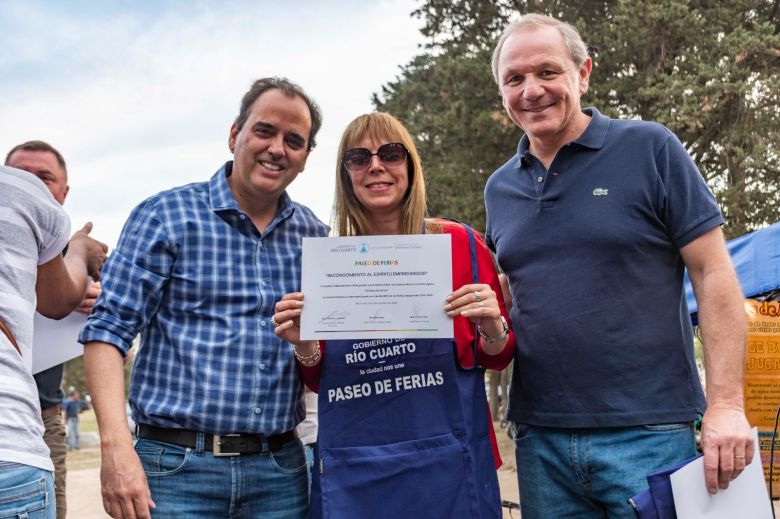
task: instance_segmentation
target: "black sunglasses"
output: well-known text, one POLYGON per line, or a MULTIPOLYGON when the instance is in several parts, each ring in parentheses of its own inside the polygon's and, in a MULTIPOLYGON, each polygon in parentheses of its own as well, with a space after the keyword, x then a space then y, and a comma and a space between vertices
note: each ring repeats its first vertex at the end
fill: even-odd
POLYGON ((353 148, 345 151, 343 157, 342 162, 347 171, 352 172, 360 172, 368 168, 371 163, 372 156, 376 155, 385 166, 394 166, 402 163, 407 159, 408 152, 404 145, 396 142, 384 144, 378 148, 376 153, 371 153, 371 151, 365 148, 353 148))

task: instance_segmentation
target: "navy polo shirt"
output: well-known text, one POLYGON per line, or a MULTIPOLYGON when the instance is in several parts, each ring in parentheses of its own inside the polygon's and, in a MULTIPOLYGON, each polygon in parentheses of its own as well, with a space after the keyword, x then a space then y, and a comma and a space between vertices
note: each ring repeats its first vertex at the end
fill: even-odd
POLYGON ((705 403, 694 360, 692 331, 683 286, 683 265, 679 249, 723 222, 717 203, 685 148, 667 128, 652 122, 609 119, 591 107, 583 111, 592 118, 584 134, 558 151, 548 171, 529 151, 527 135, 520 140, 518 153, 492 175, 485 188, 488 239, 493 243, 501 269, 508 274, 514 305, 510 314, 518 340, 508 415, 512 420, 533 425, 555 427, 607 427, 688 421, 704 411, 705 403))

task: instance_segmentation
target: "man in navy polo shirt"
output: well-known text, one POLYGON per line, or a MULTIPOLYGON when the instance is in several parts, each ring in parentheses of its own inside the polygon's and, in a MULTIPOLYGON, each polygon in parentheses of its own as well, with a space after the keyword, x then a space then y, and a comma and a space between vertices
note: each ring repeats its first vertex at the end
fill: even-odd
POLYGON ((519 339, 508 416, 517 425, 516 450, 523 517, 634 517, 627 500, 646 487, 645 474, 696 454, 692 422, 703 412, 702 438, 707 486, 712 494, 727 487, 753 457, 751 433, 743 411, 742 372, 746 327, 741 295, 720 227, 723 221, 719 208, 682 143, 663 126, 650 122, 607 119, 594 108, 581 109, 580 96, 586 92, 592 64, 578 32, 569 25, 542 15, 527 15, 506 27, 493 54, 493 72, 509 117, 525 132, 514 156, 491 176, 486 187, 487 232, 509 281, 513 298, 512 321, 519 339), (683 269, 687 266, 699 304, 707 377, 706 404, 695 366, 692 332, 683 289, 683 269))

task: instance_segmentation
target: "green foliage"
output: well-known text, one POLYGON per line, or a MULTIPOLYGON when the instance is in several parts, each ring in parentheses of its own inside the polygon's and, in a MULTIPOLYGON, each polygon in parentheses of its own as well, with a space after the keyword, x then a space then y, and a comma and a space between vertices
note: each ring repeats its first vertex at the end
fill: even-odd
POLYGON ((62 385, 61 386, 66 395, 69 393, 71 387, 75 388, 82 396, 88 393, 83 365, 83 357, 79 356, 65 363, 62 385))
POLYGON ((427 0, 414 14, 424 19, 423 34, 430 38, 426 51, 406 66, 400 78, 384 87, 374 99, 375 108, 396 114, 418 138, 427 176, 430 214, 459 217, 479 228, 483 225, 482 188, 488 175, 511 156, 520 134, 505 115, 488 65, 496 38, 508 20, 520 12, 538 12, 554 15, 577 26, 591 50, 594 62, 589 92, 582 101, 611 116, 654 120, 669 127, 686 145, 721 204, 727 224, 725 229, 730 238, 780 219, 780 155, 776 146, 780 139, 780 0, 665 0, 654 2, 631 0, 595 1, 509 1, 427 0))
MULTIPOLYGON (((84 369, 83 356, 78 356, 66 362, 64 366, 63 374, 63 378, 61 386, 66 394, 66 396, 72 386, 82 395, 85 395, 89 393, 84 369)), ((134 353, 137 349, 136 345, 131 351, 132 356, 129 361, 126 361, 124 366, 125 376, 125 395, 128 392, 133 358, 134 360, 134 353)))
POLYGON ((469 223, 478 229, 484 229, 484 216, 483 187, 488 176, 509 157, 521 134, 505 114, 495 84, 482 80, 490 75, 489 58, 484 51, 473 56, 453 58, 446 54, 438 56, 420 55, 404 68, 405 79, 384 87, 381 96, 375 96, 374 102, 378 110, 390 112, 398 116, 416 137, 425 173, 430 215, 454 217, 469 223))

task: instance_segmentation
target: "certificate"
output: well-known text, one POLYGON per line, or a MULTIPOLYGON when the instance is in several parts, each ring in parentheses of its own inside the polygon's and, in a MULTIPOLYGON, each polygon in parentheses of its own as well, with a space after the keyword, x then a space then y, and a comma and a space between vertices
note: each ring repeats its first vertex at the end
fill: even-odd
POLYGON ((321 339, 453 338, 453 323, 444 310, 446 298, 452 291, 451 236, 447 234, 419 235, 365 236, 329 238, 303 238, 302 291, 305 297, 301 321, 301 340, 321 339))
POLYGON ((83 354, 83 346, 77 341, 81 329, 86 322, 87 316, 74 311, 62 320, 52 320, 36 312, 34 319, 33 350, 32 357, 32 373, 34 374, 67 361, 83 354))

